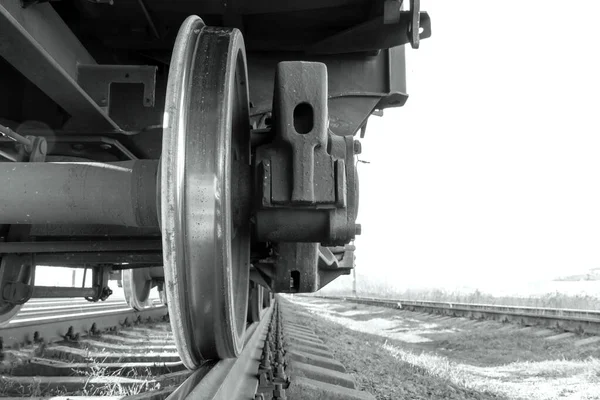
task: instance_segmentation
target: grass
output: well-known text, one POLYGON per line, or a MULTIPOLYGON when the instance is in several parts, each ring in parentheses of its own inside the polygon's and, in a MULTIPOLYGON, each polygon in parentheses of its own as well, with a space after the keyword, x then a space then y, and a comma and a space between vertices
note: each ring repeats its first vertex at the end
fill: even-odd
MULTIPOLYGON (((153 380, 153 372, 149 369, 137 369, 123 368, 110 371, 109 368, 97 366, 106 360, 91 360, 88 368, 80 370, 72 369, 72 376, 82 376, 88 378, 82 386, 76 389, 68 389, 67 387, 42 385, 38 382, 22 384, 5 379, 0 379, 0 397, 12 396, 23 397, 37 397, 60 396, 130 396, 161 389, 161 383, 153 380), (123 377, 141 380, 138 382, 130 383, 104 382, 95 378, 109 378, 112 377, 123 377)), ((12 370, 20 366, 26 366, 29 360, 22 357, 11 357, 10 361, 5 361, 1 373, 10 376, 12 370)), ((42 356, 45 344, 35 346, 30 356, 42 356)))
POLYGON ((161 389, 161 383, 147 379, 152 379, 152 372, 148 369, 143 373, 134 370, 122 368, 111 372, 106 368, 92 365, 91 368, 81 371, 74 371, 75 373, 89 378, 88 382, 95 378, 125 377, 135 379, 140 379, 139 383, 128 384, 114 383, 86 383, 77 394, 83 396, 127 396, 136 395, 142 393, 161 389))
POLYGON ((109 371, 105 368, 92 365, 89 369, 83 370, 73 370, 73 376, 82 376, 88 378, 86 382, 81 387, 76 390, 69 390, 65 387, 56 386, 46 387, 35 381, 29 384, 23 384, 17 383, 4 379, 0 380, 0 397, 14 396, 21 397, 76 396, 129 396, 151 391, 160 390, 161 386, 160 382, 152 381, 152 375, 150 371, 142 372, 123 369, 113 371, 109 371), (113 382, 94 382, 94 378, 109 378, 112 377, 126 377, 136 379, 140 379, 140 383, 129 383, 125 384, 113 382))
POLYGON ((578 398, 600 398, 600 360, 596 358, 575 361, 555 360, 536 362, 517 362, 495 367, 476 367, 451 361, 446 357, 424 353, 418 355, 395 346, 385 343, 382 347, 388 351, 397 359, 419 367, 428 374, 438 377, 463 387, 474 390, 488 390, 514 398, 541 399, 553 398, 556 392, 560 393, 567 389, 572 394, 577 391, 578 398))
MULTIPOLYGON (((533 332, 505 331, 499 331, 495 329, 467 329, 451 334, 444 334, 432 335, 436 352, 461 362, 476 366, 499 366, 514 362, 543 362, 549 360, 559 360, 564 361, 581 360, 592 357, 600 360, 600 348, 596 346, 589 346, 577 347, 573 345, 571 340, 559 341, 551 341, 535 336, 533 332)), ((450 320, 445 323, 449 325, 454 322, 450 320)))
POLYGON ((480 399, 485 400, 506 398, 484 390, 474 390, 460 386, 444 378, 429 374, 421 367, 398 359, 382 346, 386 344, 386 339, 376 335, 367 333, 360 333, 317 315, 295 316, 296 322, 313 330, 322 339, 332 352, 337 360, 343 364, 356 381, 358 389, 372 393, 379 400, 386 400, 409 399, 413 400, 436 399, 480 399))

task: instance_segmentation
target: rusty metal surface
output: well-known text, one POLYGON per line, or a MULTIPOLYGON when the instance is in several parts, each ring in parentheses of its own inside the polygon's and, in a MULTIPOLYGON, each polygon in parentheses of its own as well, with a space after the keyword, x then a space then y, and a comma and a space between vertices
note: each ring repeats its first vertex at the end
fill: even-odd
POLYGON ((400 299, 396 300, 372 298, 361 298, 326 296, 318 296, 318 297, 400 309, 412 311, 425 312, 456 317, 463 317, 482 320, 486 319, 504 322, 511 322, 529 325, 547 327, 570 332, 593 334, 600 334, 600 311, 592 310, 584 310, 526 307, 522 306, 510 306, 426 301, 404 300, 400 299))

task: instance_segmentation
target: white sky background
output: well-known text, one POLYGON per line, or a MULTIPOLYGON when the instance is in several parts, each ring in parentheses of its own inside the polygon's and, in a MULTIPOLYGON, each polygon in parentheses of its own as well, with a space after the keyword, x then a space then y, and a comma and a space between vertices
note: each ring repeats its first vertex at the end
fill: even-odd
POLYGON ((420 3, 432 18, 433 36, 421 42, 420 50, 409 49, 407 79, 410 98, 404 108, 386 110, 383 118, 371 117, 360 158, 372 163, 359 165, 361 199, 359 217, 363 234, 356 241, 357 270, 389 284, 445 286, 550 278, 600 267, 600 132, 598 119, 600 84, 600 23, 600 1, 441 1, 425 0, 420 3))

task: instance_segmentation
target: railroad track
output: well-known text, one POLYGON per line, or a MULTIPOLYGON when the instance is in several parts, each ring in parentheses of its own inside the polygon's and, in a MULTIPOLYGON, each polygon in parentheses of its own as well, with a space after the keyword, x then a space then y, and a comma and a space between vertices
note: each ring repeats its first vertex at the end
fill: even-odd
POLYGON ((165 306, 161 305, 139 312, 128 309, 122 300, 114 300, 101 303, 91 303, 70 300, 67 304, 60 300, 35 301, 28 304, 8 326, 0 329, 3 344, 0 363, 0 397, 7 398, 37 397, 42 398, 164 399, 200 398, 205 399, 301 399, 306 398, 371 400, 373 396, 355 389, 354 383, 341 364, 334 359, 323 343, 314 333, 295 323, 295 313, 292 304, 279 297, 273 305, 260 311, 260 321, 248 324, 244 350, 238 358, 206 363, 193 372, 186 369, 177 354, 165 306))
POLYGON ((166 318, 168 309, 155 301, 155 306, 139 312, 133 310, 121 299, 113 299, 103 302, 91 303, 85 300, 73 299, 34 299, 23 307, 17 316, 0 328, 0 343, 3 348, 43 342, 50 343, 85 335, 107 330, 114 330, 118 327, 125 326, 131 323, 166 318))
POLYGON ((600 335, 600 311, 546 308, 460 303, 394 299, 330 296, 315 296, 320 298, 353 302, 361 304, 371 305, 456 317, 516 323, 527 326, 537 326, 579 334, 600 335))

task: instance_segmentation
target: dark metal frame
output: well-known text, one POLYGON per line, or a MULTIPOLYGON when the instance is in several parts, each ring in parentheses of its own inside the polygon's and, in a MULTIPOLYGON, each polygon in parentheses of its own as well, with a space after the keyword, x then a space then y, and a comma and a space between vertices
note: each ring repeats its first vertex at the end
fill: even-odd
POLYGON ((154 105, 154 85, 156 78, 156 67, 112 65, 99 65, 48 2, 23 9, 20 0, 3 0, 0 4, 0 55, 38 87, 73 117, 65 129, 72 131, 101 131, 126 133, 112 118, 109 113, 110 93, 110 86, 113 82, 132 83, 143 83, 145 87, 143 105, 149 108, 154 105))

